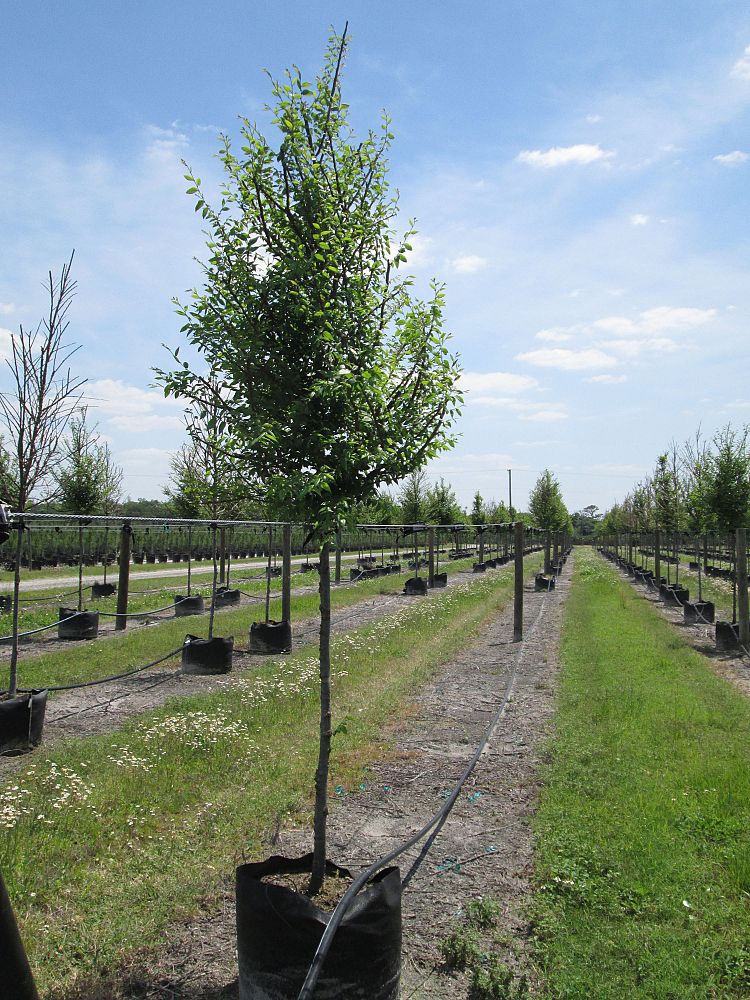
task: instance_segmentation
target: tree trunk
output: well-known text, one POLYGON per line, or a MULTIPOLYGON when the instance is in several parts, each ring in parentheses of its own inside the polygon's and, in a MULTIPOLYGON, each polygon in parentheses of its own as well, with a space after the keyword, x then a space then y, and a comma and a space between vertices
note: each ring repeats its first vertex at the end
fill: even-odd
POLYGON ((23 543, 23 526, 19 523, 17 540, 14 576, 12 631, 12 646, 9 675, 9 687, 8 696, 12 698, 16 697, 17 691, 18 636, 19 600, 21 572, 21 562, 23 543))
POLYGON ((215 611, 215 603, 217 588, 218 567, 217 548, 217 528, 215 524, 212 529, 213 567, 212 594, 209 618, 209 630, 208 639, 212 641, 213 637, 215 611))
POLYGON ((328 784, 331 738, 330 646, 330 634, 331 620, 329 543, 325 542, 321 548, 319 585, 320 607, 320 718, 319 755, 315 783, 314 841, 313 862, 309 891, 312 896, 320 889, 324 877, 326 854, 326 831, 328 812, 328 784))

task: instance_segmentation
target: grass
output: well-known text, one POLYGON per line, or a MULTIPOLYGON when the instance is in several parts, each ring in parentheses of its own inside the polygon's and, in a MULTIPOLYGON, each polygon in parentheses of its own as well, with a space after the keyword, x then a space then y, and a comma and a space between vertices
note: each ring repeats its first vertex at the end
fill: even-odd
MULTIPOLYGON (((262 665, 209 694, 174 700, 111 734, 73 741, 46 757, 41 753, 25 776, 11 780, 0 797, 0 858, 38 981, 46 996, 68 996, 75 981, 113 969, 135 950, 157 947, 170 923, 216 905, 217 893, 239 860, 264 854, 263 839, 277 823, 309 824, 318 727, 317 660, 308 650, 262 665)), ((382 751, 390 723, 408 710, 408 698, 442 664, 456 654, 513 595, 511 566, 401 607, 391 616, 349 635, 333 639, 334 728, 331 785, 341 797, 358 793, 366 762, 382 751)), ((538 554, 527 559, 527 571, 533 571, 540 562, 538 554)))
POLYGON ((536 820, 538 887, 534 905, 538 960, 549 997, 647 1000, 740 998, 750 993, 750 702, 714 674, 709 665, 609 564, 592 552, 579 547, 573 586, 564 621, 561 652, 563 669, 556 735, 536 820))
MULTIPOLYGON (((94 680, 127 670, 149 662, 181 646, 187 633, 207 635, 208 614, 177 619, 170 617, 159 621, 158 625, 130 629, 112 637, 73 643, 70 649, 50 653, 37 652, 33 646, 23 646, 19 656, 19 684, 23 687, 51 686, 94 680)), ((401 593, 407 573, 384 578, 362 581, 332 590, 332 608, 343 609, 384 593, 401 593)), ((215 625, 215 635, 234 635, 238 637, 237 648, 244 648, 250 624, 264 618, 264 605, 259 602, 234 609, 217 611, 215 625)), ((318 617, 319 599, 315 593, 292 595, 291 608, 292 624, 318 617)), ((471 560, 461 560, 446 566, 449 573, 455 573, 470 567, 471 560)), ((278 619, 281 615, 281 599, 275 598, 270 601, 270 619, 278 619)), ((163 667, 168 670, 171 664, 167 660, 163 667)), ((316 579, 304 581, 312 584, 316 579)), ((4 664, 0 660, 0 672, 4 664)))

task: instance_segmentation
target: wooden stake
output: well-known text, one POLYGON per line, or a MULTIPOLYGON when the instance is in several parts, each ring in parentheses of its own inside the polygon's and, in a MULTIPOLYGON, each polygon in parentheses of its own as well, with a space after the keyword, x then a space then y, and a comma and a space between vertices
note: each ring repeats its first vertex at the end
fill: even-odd
POLYGON ((747 541, 745 528, 738 528, 736 532, 736 568, 738 604, 739 636, 740 642, 746 649, 750 648, 750 609, 748 599, 747 541))
POLYGON ((282 621, 291 621, 291 524, 284 524, 282 531, 282 611, 281 615, 282 621))
POLYGON ((119 571, 117 597, 117 612, 118 616, 115 620, 115 630, 126 630, 127 622, 127 614, 132 533, 131 525, 127 522, 122 525, 120 536, 119 563, 119 571))
POLYGON ((523 637, 523 602, 524 568, 523 560, 524 546, 524 527, 523 522, 517 522, 514 527, 515 584, 514 595, 514 642, 522 641, 523 637))

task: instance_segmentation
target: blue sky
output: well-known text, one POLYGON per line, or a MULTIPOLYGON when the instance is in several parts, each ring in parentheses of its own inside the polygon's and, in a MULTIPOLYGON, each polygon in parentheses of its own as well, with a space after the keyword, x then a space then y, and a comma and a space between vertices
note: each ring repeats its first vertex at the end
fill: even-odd
POLYGON ((235 134, 240 113, 264 125, 269 79, 296 62, 310 78, 321 64, 330 25, 350 23, 351 45, 343 86, 359 131, 377 123, 381 107, 393 117, 392 183, 399 189, 404 218, 416 216, 419 233, 409 267, 422 287, 435 275, 447 284, 447 324, 463 360, 467 398, 458 448, 430 465, 430 476, 445 475, 465 504, 477 488, 486 497, 506 497, 508 466, 514 469, 514 502, 521 505, 541 468, 557 473, 569 508, 609 505, 650 469, 671 440, 750 419, 747 334, 750 303, 748 219, 750 158, 750 5, 733 2, 555 2, 267 3, 213 2, 44 3, 29 1, 4 7, 0 65, 0 351, 7 351, 9 331, 35 323, 43 308, 42 279, 76 250, 77 290, 69 336, 83 347, 76 366, 88 379, 91 411, 125 471, 128 494, 157 497, 167 477, 169 455, 181 442, 181 408, 152 387, 152 368, 168 362, 161 344, 180 345, 179 324, 170 301, 198 281, 204 239, 183 179, 183 157, 211 189, 219 183, 216 131, 235 134))

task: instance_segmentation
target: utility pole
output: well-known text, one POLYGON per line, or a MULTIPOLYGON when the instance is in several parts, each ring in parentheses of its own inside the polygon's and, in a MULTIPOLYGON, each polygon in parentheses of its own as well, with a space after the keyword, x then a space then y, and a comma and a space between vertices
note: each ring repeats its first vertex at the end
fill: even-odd
POLYGON ((512 495, 512 471, 509 467, 507 470, 508 474, 508 490, 509 502, 508 506, 509 510, 509 515, 512 520, 513 516, 512 495))

